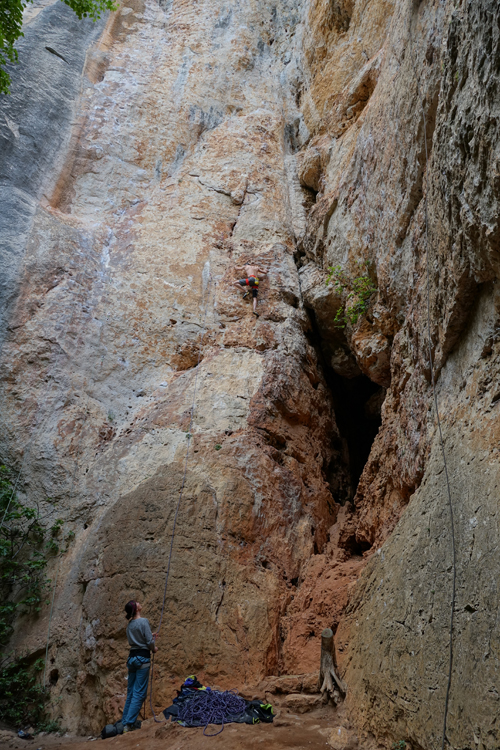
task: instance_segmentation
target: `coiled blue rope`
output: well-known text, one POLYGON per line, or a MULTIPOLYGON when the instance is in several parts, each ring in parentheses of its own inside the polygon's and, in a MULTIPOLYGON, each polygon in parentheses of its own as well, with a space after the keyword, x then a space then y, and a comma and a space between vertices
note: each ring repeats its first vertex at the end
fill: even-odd
POLYGON ((200 691, 195 694, 179 707, 177 720, 184 722, 190 726, 204 726, 203 735, 208 736, 216 736, 224 730, 224 722, 231 721, 230 717, 242 713, 246 708, 246 701, 233 691, 220 692, 216 691, 200 691), (210 724, 223 724, 218 732, 207 734, 206 730, 210 724))

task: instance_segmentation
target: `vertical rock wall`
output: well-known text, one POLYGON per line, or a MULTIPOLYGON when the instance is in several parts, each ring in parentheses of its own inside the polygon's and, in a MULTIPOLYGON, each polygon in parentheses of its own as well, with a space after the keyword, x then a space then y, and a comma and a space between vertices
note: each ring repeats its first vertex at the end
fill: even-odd
POLYGON ((359 727, 387 743, 404 739, 413 747, 433 748, 440 744, 448 670, 452 580, 451 523, 441 449, 438 438, 429 364, 428 320, 455 522, 457 593, 455 608, 454 654, 447 736, 451 747, 497 748, 496 710, 500 664, 496 652, 498 596, 498 491, 499 263, 498 187, 499 36, 497 4, 485 1, 477 3, 415 2, 338 4, 336 17, 330 4, 310 3, 306 26, 309 43, 302 58, 303 75, 298 94, 311 139, 297 156, 301 182, 313 195, 314 204, 298 247, 305 304, 313 309, 332 370, 351 381, 357 368, 386 390, 379 430, 340 536, 340 545, 350 538, 374 551, 336 635, 350 692, 348 700, 359 727), (340 330, 331 324, 336 310, 355 304, 334 280, 325 288, 327 270, 338 265, 349 279, 368 278, 377 289, 366 313, 340 330))
MULTIPOLYGON (((61 116, 57 157, 32 191, 35 206, 2 355, 2 456, 21 471, 21 497, 63 520, 76 539, 51 572, 58 579, 48 647, 56 710, 67 727, 93 732, 118 712, 126 690, 123 604, 132 596, 141 600, 154 627, 159 621, 173 522, 181 486, 183 490, 157 665, 156 702, 165 703, 178 679, 196 670, 208 681, 230 686, 302 665, 302 672, 316 669, 319 629, 330 621, 330 610, 301 625, 302 647, 286 641, 295 614, 287 612, 312 556, 323 559, 340 500, 349 481, 329 391, 310 338, 310 321, 302 306, 294 252, 294 223, 304 218, 292 208, 301 198, 293 163, 280 79, 284 61, 272 53, 272 44, 284 49, 299 19, 294 5, 199 3, 124 4, 88 52, 71 123, 61 116), (259 293, 259 319, 233 282, 242 275, 235 267, 254 260, 271 270, 259 293)), ((38 653, 44 649, 50 620, 48 607, 37 620, 21 622, 11 644, 38 653)), ((32 133, 37 150, 47 147, 51 132, 32 133)), ((345 604, 347 583, 357 571, 350 566, 340 587, 345 604)), ((30 100, 30 81, 19 77, 16 84, 30 100)), ((6 174, 17 157, 4 148, 6 174)), ((41 8, 38 19, 53 10, 41 8)))
MULTIPOLYGON (((75 542, 60 563, 49 656, 60 677, 52 689, 67 726, 92 730, 116 713, 125 693, 122 600, 140 596, 154 625, 158 621, 173 518, 184 474, 188 430, 192 435, 158 664, 158 704, 187 669, 222 684, 256 680, 266 673, 309 672, 316 668, 319 631, 326 625, 338 626, 336 637, 352 715, 359 728, 387 744, 404 739, 413 747, 432 748, 439 742, 447 674, 452 563, 449 513, 431 384, 428 324, 455 518, 457 573, 455 644, 448 736, 451 747, 496 748, 498 557, 498 271, 498 10, 491 0, 474 3, 387 1, 175 2, 125 4, 104 28, 83 28, 63 107, 48 107, 47 96, 36 98, 30 73, 16 80, 20 93, 4 104, 2 186, 21 205, 15 236, 1 232, 12 253, 4 288, 8 326, 2 354, 2 457, 21 471, 23 497, 40 502, 75 532, 75 542), (258 320, 232 283, 238 265, 252 258, 270 267, 270 278, 261 287, 258 320), (352 291, 355 278, 377 289, 358 316, 352 291), (20 125, 20 101, 27 101, 34 124, 58 117, 56 129, 20 125), (15 179, 21 160, 38 165, 38 177, 15 179), (371 450, 369 432, 382 423, 371 450), (368 558, 360 584, 351 586, 368 558)), ((48 612, 36 622, 22 623, 13 644, 44 650, 48 612)), ((43 29, 58 6, 41 6, 28 28, 43 29)))

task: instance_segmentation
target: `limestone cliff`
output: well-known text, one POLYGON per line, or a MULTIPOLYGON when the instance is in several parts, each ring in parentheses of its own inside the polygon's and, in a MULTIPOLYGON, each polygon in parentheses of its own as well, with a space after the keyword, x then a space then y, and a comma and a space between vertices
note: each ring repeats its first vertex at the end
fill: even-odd
MULTIPOLYGON (((20 473, 22 496, 63 517, 76 540, 59 565, 49 651, 57 708, 67 727, 92 731, 116 713, 125 691, 122 604, 130 597, 141 598, 154 625, 159 618, 172 525, 190 444, 158 663, 157 705, 186 671, 227 686, 273 674, 308 673, 317 668, 320 629, 334 626, 353 721, 386 745, 404 738, 414 747, 431 748, 439 741, 447 674, 451 581, 450 521, 430 378, 428 321, 455 516, 458 587, 448 739, 452 747, 498 748, 495 711, 500 671, 497 649, 498 493, 499 248, 498 203, 498 8, 492 0, 465 1, 247 0, 242 3, 129 0, 101 26, 76 23, 68 9, 41 2, 27 20, 12 97, 2 101, 1 191, 5 195, 1 234, 6 260, 1 290, 5 321, 0 375, 2 390, 1 457, 20 473), (259 293, 258 319, 233 283, 243 262, 254 259, 271 270, 259 293), (357 278, 376 290, 357 315, 352 290, 357 278)), ((45 649, 49 612, 21 624, 12 641, 37 653, 45 649)))

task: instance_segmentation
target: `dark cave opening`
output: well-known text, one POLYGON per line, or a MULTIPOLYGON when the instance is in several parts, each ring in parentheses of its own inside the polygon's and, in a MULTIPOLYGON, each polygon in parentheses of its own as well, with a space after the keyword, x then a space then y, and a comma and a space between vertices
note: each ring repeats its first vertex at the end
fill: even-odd
POLYGON ((49 679, 50 685, 54 686, 55 685, 57 684, 59 678, 59 674, 58 669, 52 669, 50 672, 49 679))
POLYGON ((349 467, 352 491, 354 496, 361 475, 370 453, 372 445, 381 425, 381 407, 386 390, 372 381, 366 376, 362 374, 350 379, 339 375, 327 366, 325 374, 332 396, 337 424, 341 435, 347 444, 349 456, 349 467))
MULTIPOLYGON (((351 378, 339 375, 330 365, 328 354, 330 347, 323 339, 313 310, 308 309, 312 329, 307 334, 310 343, 317 352, 333 402, 335 417, 344 447, 343 451, 348 467, 350 486, 348 492, 334 493, 336 501, 343 503, 353 499, 362 473, 368 459, 373 443, 381 425, 381 408, 386 393, 385 389, 361 373, 351 378)), ((353 554, 362 554, 363 550, 353 550, 353 554)), ((337 467, 331 467, 334 472, 337 467)))
POLYGON ((362 557, 364 552, 370 550, 372 545, 368 542, 362 541, 357 541, 354 533, 343 542, 342 547, 346 550, 350 557, 362 557))

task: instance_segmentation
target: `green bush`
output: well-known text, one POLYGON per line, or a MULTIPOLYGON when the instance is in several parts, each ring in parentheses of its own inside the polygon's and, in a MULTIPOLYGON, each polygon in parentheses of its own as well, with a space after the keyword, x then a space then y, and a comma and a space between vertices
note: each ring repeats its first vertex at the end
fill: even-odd
POLYGON ((15 493, 10 472, 5 466, 0 465, 0 521, 4 520, 0 527, 0 720, 17 726, 30 724, 40 729, 56 725, 47 721, 45 707, 48 696, 39 679, 44 668, 44 659, 38 659, 34 662, 27 657, 5 652, 12 630, 16 615, 23 614, 36 615, 41 609, 50 580, 46 576, 46 567, 49 559, 67 550, 67 546, 75 535, 71 532, 62 540, 63 519, 50 520, 49 516, 42 516, 39 508, 26 507, 19 502, 15 493))
POLYGON ((39 681, 44 668, 44 659, 37 659, 33 664, 22 658, 16 658, 8 663, 4 662, 0 667, 0 720, 17 727, 33 726, 40 730, 47 724, 46 711, 47 693, 39 681))
MULTIPOLYGON (((356 324, 361 316, 365 315, 368 310, 370 299, 377 290, 376 286, 367 274, 352 278, 348 276, 340 266, 334 266, 329 268, 329 272, 326 280, 326 284, 333 282, 336 289, 345 299, 344 305, 337 310, 334 321, 337 326, 341 328, 345 328, 348 322, 352 325, 356 324)), ((369 260, 363 264, 358 264, 368 266, 369 260)))
POLYGON ((12 632, 12 624, 17 614, 29 612, 36 613, 40 611, 42 601, 48 582, 45 575, 45 570, 49 557, 59 554, 60 548, 59 538, 63 522, 60 518, 51 524, 42 517, 39 509, 22 505, 14 494, 9 471, 5 466, 0 466, 0 518, 4 518, 0 530, 0 648, 5 646, 12 632))

